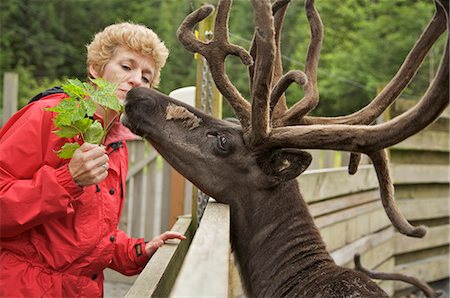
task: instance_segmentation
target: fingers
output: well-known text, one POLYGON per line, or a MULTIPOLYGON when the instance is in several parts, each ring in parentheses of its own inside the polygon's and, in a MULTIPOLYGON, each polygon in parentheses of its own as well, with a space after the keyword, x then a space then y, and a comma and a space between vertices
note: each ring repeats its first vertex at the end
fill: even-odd
POLYGON ((99 183, 107 177, 109 165, 108 163, 109 159, 104 148, 93 144, 85 143, 75 151, 73 156, 69 163, 69 171, 74 180, 81 186, 87 186, 99 183))
POLYGON ((186 240, 186 237, 180 233, 171 231, 168 231, 154 238, 145 245, 145 250, 148 257, 152 256, 158 248, 162 247, 165 243, 166 239, 167 240, 173 239, 186 240))
POLYGON ((180 233, 171 231, 167 231, 160 235, 161 239, 164 241, 171 239, 176 239, 185 240, 186 238, 185 236, 180 233))

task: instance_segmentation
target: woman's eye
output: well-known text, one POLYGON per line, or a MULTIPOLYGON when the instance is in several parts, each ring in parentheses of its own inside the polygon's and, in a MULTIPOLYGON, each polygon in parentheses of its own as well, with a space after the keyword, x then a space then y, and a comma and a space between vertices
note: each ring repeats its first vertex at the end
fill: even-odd
POLYGON ((122 68, 125 70, 132 70, 130 69, 132 68, 127 65, 122 65, 122 68))
POLYGON ((150 80, 148 78, 144 77, 142 77, 142 81, 147 84, 151 83, 150 82, 150 80))

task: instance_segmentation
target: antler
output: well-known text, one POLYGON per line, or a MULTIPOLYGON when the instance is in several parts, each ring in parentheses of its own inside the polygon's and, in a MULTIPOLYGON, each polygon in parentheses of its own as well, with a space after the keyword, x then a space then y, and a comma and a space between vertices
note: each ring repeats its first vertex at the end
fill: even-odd
POLYGON ((357 125, 347 125, 343 124, 295 126, 279 128, 274 128, 268 140, 263 146, 267 148, 288 147, 315 149, 327 149, 366 153, 372 160, 377 171, 384 206, 392 223, 400 232, 413 237, 422 237, 426 232, 421 228, 412 228, 409 224, 405 225, 406 221, 396 209, 393 197, 393 192, 388 190, 392 188, 392 183, 386 176, 388 172, 387 161, 380 157, 380 150, 398 143, 418 132, 436 119, 448 105, 449 93, 449 59, 448 44, 446 44, 442 59, 437 73, 433 81, 419 103, 413 108, 399 116, 385 123, 373 126, 357 125))
MULTIPOLYGON (((306 56, 305 71, 307 77, 307 81, 304 85, 305 93, 303 98, 277 119, 274 119, 274 127, 278 126, 293 125, 292 118, 301 119, 308 113, 314 109, 317 105, 319 100, 319 93, 317 83, 317 70, 319 61, 320 51, 322 45, 323 35, 323 25, 319 14, 314 6, 314 0, 307 0, 305 4, 305 8, 308 21, 310 25, 310 29, 311 37, 306 56)), ((285 91, 289 85, 286 85, 285 91)))
POLYGON ((214 7, 210 5, 205 5, 188 15, 180 26, 177 31, 177 37, 187 50, 201 54, 208 62, 211 74, 217 87, 224 97, 228 100, 238 117, 244 129, 250 127, 250 105, 231 82, 225 72, 225 66, 224 62, 226 57, 231 54, 240 57, 243 64, 248 66, 253 64, 253 60, 246 50, 239 46, 233 45, 228 42, 228 22, 231 0, 223 0, 219 2, 215 22, 213 39, 208 42, 204 42, 197 39, 192 31, 195 25, 213 13, 214 7))
POLYGON ((323 29, 319 14, 314 7, 314 0, 307 0, 305 5, 311 32, 311 38, 306 59, 305 72, 291 71, 281 77, 280 30, 289 0, 277 0, 271 8, 270 1, 253 0, 255 27, 254 39, 250 51, 251 55, 242 48, 228 43, 228 18, 231 0, 220 0, 218 7, 213 39, 208 43, 197 40, 192 32, 193 26, 213 12, 211 6, 205 6, 188 16, 177 31, 178 37, 185 47, 204 56, 208 62, 216 85, 234 109, 244 129, 245 143, 257 150, 266 150, 277 148, 327 149, 353 152, 349 167, 349 173, 357 172, 359 153, 366 153, 372 160, 378 177, 382 202, 390 220, 400 232, 413 237, 421 237, 426 233, 423 227, 413 227, 402 217, 395 204, 387 159, 384 149, 400 142, 421 130, 437 118, 448 105, 449 91, 449 70, 448 45, 446 45, 440 65, 434 79, 418 104, 407 112, 385 123, 377 125, 370 125, 400 94, 413 78, 427 53, 438 38, 447 29, 449 1, 435 0, 436 11, 431 21, 413 47, 395 76, 372 102, 362 109, 350 115, 338 117, 314 117, 306 116, 317 104, 319 97, 317 85, 317 71, 319 55, 323 36, 323 29), (239 56, 244 64, 249 66, 251 82, 252 109, 250 117, 250 105, 231 83, 225 73, 224 60, 230 54, 239 56), (305 96, 295 105, 287 111, 283 93, 293 81, 305 88, 305 96), (272 87, 272 80, 278 82, 272 87))

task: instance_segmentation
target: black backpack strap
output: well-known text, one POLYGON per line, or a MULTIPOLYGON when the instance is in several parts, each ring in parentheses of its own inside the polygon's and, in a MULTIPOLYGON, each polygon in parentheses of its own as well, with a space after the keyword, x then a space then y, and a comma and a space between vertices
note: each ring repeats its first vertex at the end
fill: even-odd
POLYGON ((58 86, 54 87, 38 94, 31 99, 28 103, 29 104, 36 101, 40 100, 40 99, 49 95, 55 94, 64 93, 64 92, 61 86, 58 86))

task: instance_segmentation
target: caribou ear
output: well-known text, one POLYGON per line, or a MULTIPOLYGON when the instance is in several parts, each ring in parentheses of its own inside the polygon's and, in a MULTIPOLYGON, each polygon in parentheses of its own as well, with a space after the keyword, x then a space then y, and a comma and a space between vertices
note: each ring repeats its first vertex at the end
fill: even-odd
POLYGON ((289 148, 285 148, 281 149, 277 149, 265 154, 261 155, 258 159, 258 163, 262 170, 264 171, 266 175, 274 177, 278 180, 285 181, 291 180, 295 178, 307 169, 310 164, 312 160, 312 156, 307 152, 303 151, 299 149, 289 148))

